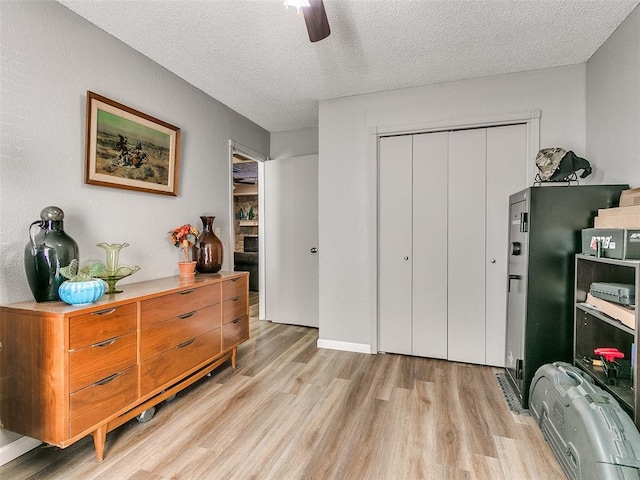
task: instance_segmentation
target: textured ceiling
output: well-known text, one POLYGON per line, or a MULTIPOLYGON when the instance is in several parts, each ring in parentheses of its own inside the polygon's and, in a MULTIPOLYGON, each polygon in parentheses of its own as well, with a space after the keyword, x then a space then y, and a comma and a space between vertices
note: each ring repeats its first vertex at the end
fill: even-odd
POLYGON ((254 122, 272 132, 317 126, 318 100, 442 82, 586 62, 637 4, 637 0, 324 0, 332 33, 328 38, 313 44, 309 42, 303 17, 293 9, 286 10, 282 0, 57 0, 62 4, 254 122))

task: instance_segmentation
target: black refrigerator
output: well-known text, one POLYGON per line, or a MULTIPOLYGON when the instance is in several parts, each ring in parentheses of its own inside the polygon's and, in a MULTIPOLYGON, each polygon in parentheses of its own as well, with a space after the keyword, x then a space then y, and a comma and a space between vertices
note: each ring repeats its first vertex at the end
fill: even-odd
POLYGON ((564 184, 545 184, 541 186, 531 187, 510 196, 507 327, 506 338, 506 375, 518 396, 523 408, 528 408, 529 387, 535 372, 543 364, 561 361, 573 363, 573 328, 574 256, 581 251, 581 229, 591 228, 598 209, 618 206, 620 194, 629 185, 610 185, 568 186, 564 184))

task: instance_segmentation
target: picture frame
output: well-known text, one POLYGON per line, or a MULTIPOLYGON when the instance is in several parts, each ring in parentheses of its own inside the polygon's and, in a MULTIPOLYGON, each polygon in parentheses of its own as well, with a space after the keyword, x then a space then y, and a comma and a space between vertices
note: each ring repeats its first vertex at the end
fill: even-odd
POLYGON ((180 128, 90 91, 87 91, 87 117, 85 183, 90 184, 174 196, 178 195, 180 128))

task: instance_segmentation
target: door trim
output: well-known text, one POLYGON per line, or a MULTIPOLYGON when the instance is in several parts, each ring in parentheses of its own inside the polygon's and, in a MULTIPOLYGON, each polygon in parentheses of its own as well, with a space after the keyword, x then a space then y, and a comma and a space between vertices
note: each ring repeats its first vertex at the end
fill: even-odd
POLYGON ((378 283, 379 265, 378 245, 379 225, 379 170, 380 166, 379 149, 379 138, 389 136, 428 133, 451 130, 458 130, 525 124, 527 132, 527 157, 531 163, 527 168, 526 179, 528 185, 533 184, 535 176, 535 158, 540 148, 540 126, 541 110, 534 109, 529 111, 489 115, 480 117, 469 117, 410 124, 384 125, 370 125, 369 147, 375 163, 373 170, 373 180, 371 190, 371 201, 375 208, 372 217, 372 253, 372 282, 374 286, 371 302, 372 307, 371 352, 377 354, 379 342, 379 311, 378 307, 379 289, 378 283))
MULTIPOLYGON (((270 160, 269 156, 256 151, 229 138, 229 180, 230 190, 229 213, 229 246, 227 256, 232 271, 234 267, 234 258, 233 253, 235 249, 235 221, 233 187, 233 155, 237 153, 257 162, 258 166, 258 219, 264 219, 264 162, 270 160)), ((266 258, 264 254, 258 256, 259 282, 259 319, 263 321, 266 317, 265 309, 267 292, 266 290, 265 269, 266 258)), ((260 221, 258 225, 258 250, 265 253, 264 244, 264 221, 260 221)))

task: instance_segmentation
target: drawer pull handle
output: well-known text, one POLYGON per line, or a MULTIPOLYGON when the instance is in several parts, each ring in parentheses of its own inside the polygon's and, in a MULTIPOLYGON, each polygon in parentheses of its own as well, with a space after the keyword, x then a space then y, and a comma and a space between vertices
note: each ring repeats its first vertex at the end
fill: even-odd
POLYGON ((238 278, 234 278, 230 280, 233 282, 236 282, 240 279, 238 278))
POLYGON ((118 372, 94 383, 92 386, 102 386, 109 383, 122 374, 122 372, 118 372))
POLYGON ((189 290, 185 290, 177 293, 180 295, 183 295, 191 293, 196 290, 194 289, 187 289, 189 290))
POLYGON ((235 319, 232 322, 232 323, 237 324, 241 319, 241 317, 239 317, 235 319))
POLYGON ((195 341, 195 338, 189 340, 178 345, 177 348, 183 348, 191 344, 195 341))
POLYGON ((116 308, 109 308, 107 309, 106 309, 98 311, 91 313, 94 315, 108 315, 115 312, 118 309, 116 308))
POLYGON ((115 343, 118 338, 119 337, 113 337, 115 338, 108 339, 97 343, 92 345, 92 347, 102 347, 110 345, 114 343, 115 343))
POLYGON ((232 298, 231 301, 235 302, 239 300, 239 297, 235 296, 237 297, 232 298))
POLYGON ((196 313, 196 311, 192 311, 181 315, 176 316, 181 319, 185 319, 190 317, 196 313))

